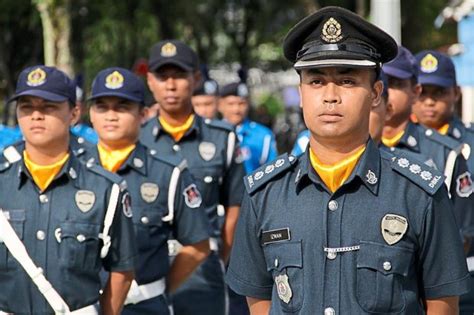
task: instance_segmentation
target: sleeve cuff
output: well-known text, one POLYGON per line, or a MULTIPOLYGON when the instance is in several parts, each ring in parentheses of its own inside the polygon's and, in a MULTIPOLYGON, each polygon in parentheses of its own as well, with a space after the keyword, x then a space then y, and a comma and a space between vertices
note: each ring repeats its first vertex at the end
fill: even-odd
POLYGON ((245 296, 251 297, 264 300, 271 300, 273 284, 266 286, 256 286, 249 283, 241 279, 229 268, 226 273, 225 278, 226 282, 231 289, 238 294, 245 296))
POLYGON ((424 288, 425 292, 425 298, 429 300, 431 299, 435 299, 443 297, 452 296, 459 296, 469 292, 469 283, 470 275, 466 274, 465 276, 457 280, 444 284, 434 286, 426 287, 424 288))
POLYGON ((134 271, 135 267, 135 265, 134 265, 136 257, 131 257, 129 258, 116 263, 111 266, 104 266, 104 269, 109 272, 117 272, 134 271))

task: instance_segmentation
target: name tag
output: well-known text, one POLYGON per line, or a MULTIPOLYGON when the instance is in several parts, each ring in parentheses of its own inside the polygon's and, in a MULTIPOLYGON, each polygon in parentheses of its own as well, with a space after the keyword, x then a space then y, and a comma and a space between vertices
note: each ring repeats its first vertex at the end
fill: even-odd
POLYGON ((261 242, 262 245, 273 243, 290 240, 290 232, 289 228, 283 228, 281 229, 272 230, 268 231, 265 231, 262 233, 261 242))

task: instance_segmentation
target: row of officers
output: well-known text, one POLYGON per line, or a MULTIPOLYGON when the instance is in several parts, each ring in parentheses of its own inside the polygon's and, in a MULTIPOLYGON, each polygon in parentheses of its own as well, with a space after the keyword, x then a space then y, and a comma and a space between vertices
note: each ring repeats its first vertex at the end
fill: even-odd
MULTIPOLYGON (((0 169, 0 311, 9 314, 225 314, 229 312, 226 282, 235 293, 246 297, 251 314, 441 314, 474 313, 474 297, 468 293, 473 284, 473 271, 474 199, 471 175, 474 131, 453 116, 453 106, 459 96, 453 64, 447 56, 427 50, 414 57, 406 48, 398 47, 390 36, 353 13, 337 7, 325 7, 299 22, 286 36, 282 50, 300 76, 301 105, 308 130, 296 143, 295 150, 302 144, 303 151, 276 157, 274 140, 269 131, 245 119, 248 92, 244 84, 232 84, 220 90, 229 114, 223 112, 227 122, 194 115, 191 97, 201 81, 196 53, 182 42, 174 40, 161 41, 151 48, 147 84, 159 106, 159 115, 146 121, 144 104, 145 86, 141 79, 126 69, 114 67, 99 72, 92 83, 88 115, 98 137, 98 144, 90 144, 70 131, 79 118, 74 84, 64 73, 52 67, 34 66, 21 71, 13 98, 23 141, 4 148, 0 169)), ((215 95, 216 86, 208 82, 200 85, 206 95, 215 95)), ((236 296, 236 306, 229 311, 246 313, 236 296)))

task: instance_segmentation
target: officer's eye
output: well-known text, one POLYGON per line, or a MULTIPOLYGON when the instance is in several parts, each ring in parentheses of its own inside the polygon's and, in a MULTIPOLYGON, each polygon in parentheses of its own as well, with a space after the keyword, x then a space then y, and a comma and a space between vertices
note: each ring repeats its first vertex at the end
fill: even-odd
POLYGON ((318 79, 311 79, 310 82, 311 85, 320 85, 322 84, 322 80, 318 79))
POLYGON ((341 82, 342 85, 351 86, 355 84, 355 80, 351 79, 342 79, 341 82))

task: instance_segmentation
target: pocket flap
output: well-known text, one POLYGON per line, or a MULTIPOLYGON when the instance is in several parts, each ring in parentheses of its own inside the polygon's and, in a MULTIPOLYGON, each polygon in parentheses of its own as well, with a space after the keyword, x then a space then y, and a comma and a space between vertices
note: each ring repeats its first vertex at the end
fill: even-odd
POLYGON ((136 224, 144 226, 161 226, 162 224, 163 211, 160 209, 155 208, 157 207, 134 207, 134 214, 132 218, 133 222, 136 224))
POLYGON ((99 239, 99 235, 101 226, 95 224, 75 223, 67 222, 62 224, 61 225, 61 239, 71 237, 76 239, 80 242, 87 240, 95 239, 99 239))
POLYGON ((386 275, 395 273, 400 275, 407 276, 413 257, 413 249, 397 246, 390 246, 372 242, 362 241, 360 243, 360 249, 357 256, 357 268, 368 268, 376 270, 386 275))
POLYGON ((267 271, 274 269, 280 271, 287 267, 293 267, 302 268, 302 245, 301 241, 290 241, 286 242, 272 243, 264 245, 264 252, 265 258, 267 265, 267 271))

